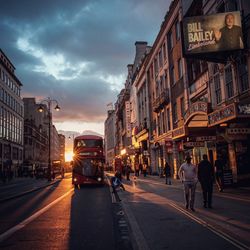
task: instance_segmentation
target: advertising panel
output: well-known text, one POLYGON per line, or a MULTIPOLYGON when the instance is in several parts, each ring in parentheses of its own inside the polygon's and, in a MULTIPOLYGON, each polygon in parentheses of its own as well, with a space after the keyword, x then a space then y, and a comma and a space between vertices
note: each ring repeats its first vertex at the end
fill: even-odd
POLYGON ((186 55, 199 54, 211 52, 216 52, 236 50, 243 49, 243 40, 240 11, 220 13, 213 15, 188 17, 183 19, 183 24, 184 50, 186 55))

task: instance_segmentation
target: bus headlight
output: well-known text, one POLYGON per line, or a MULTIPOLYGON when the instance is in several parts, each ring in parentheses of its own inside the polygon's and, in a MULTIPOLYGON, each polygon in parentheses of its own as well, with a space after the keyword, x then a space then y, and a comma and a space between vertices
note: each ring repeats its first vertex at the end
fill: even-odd
POLYGON ((76 182, 77 182, 77 178, 74 178, 73 181, 76 182))
POLYGON ((100 177, 98 177, 97 180, 99 182, 101 182, 102 178, 100 177))

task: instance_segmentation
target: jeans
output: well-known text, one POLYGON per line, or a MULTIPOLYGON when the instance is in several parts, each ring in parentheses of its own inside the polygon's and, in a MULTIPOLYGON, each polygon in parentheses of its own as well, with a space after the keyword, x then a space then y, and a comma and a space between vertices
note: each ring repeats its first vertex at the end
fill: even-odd
POLYGON ((196 186, 197 182, 184 181, 183 183, 184 187, 184 194, 186 205, 186 207, 190 206, 190 208, 194 208, 195 194, 196 186))

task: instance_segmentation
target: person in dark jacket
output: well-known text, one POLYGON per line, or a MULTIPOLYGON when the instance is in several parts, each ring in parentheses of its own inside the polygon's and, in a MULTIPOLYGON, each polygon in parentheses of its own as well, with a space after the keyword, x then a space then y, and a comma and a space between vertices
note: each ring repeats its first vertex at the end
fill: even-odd
POLYGON ((202 189, 203 193, 204 208, 206 208, 208 205, 208 208, 212 208, 212 195, 213 189, 214 173, 214 169, 212 165, 208 160, 208 158, 206 154, 203 155, 203 159, 198 165, 198 179, 201 184, 202 189))
POLYGON ((217 161, 216 159, 214 166, 215 164, 215 173, 216 183, 220 192, 223 192, 224 186, 224 161, 222 159, 221 155, 218 155, 217 161))
POLYGON ((166 184, 169 185, 171 185, 171 170, 170 166, 167 161, 165 162, 164 171, 166 180, 166 184))

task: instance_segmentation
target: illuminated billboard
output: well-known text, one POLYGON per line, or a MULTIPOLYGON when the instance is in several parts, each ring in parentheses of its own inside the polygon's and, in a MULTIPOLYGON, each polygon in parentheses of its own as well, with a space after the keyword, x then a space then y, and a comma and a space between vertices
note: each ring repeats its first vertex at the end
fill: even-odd
POLYGON ((237 50, 244 48, 243 43, 243 37, 242 32, 240 12, 233 12, 219 13, 214 15, 202 16, 196 16, 184 18, 183 22, 184 52, 186 55, 199 54, 211 52, 215 52, 237 50))

